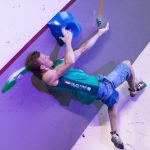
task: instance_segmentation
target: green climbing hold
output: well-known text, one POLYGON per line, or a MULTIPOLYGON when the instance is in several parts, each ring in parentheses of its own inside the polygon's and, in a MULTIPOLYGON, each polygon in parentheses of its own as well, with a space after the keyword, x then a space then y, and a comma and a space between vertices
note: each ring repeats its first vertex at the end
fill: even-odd
POLYGON ((22 68, 13 73, 8 79, 2 89, 2 93, 4 93, 14 86, 19 78, 25 74, 27 71, 28 73, 28 69, 26 67, 22 67, 22 68))

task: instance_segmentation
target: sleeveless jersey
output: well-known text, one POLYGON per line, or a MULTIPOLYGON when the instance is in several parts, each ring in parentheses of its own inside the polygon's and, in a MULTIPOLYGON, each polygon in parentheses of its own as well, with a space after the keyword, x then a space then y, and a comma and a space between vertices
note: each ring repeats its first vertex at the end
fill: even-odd
MULTIPOLYGON (((49 86, 54 89, 72 93, 81 103, 88 104, 92 103, 97 97, 99 86, 100 82, 98 80, 96 76, 90 75, 89 75, 82 70, 78 69, 76 69, 73 67, 71 67, 65 74, 58 79, 59 81, 57 86, 49 86)), ((63 63, 63 60, 58 60, 56 61, 55 61, 53 66, 50 68, 53 69, 60 64, 63 63)))

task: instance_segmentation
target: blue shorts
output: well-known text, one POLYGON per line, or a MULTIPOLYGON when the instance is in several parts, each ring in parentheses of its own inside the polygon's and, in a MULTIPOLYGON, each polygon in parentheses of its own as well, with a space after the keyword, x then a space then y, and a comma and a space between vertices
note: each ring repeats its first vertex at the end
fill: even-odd
POLYGON ((97 76, 99 81, 101 82, 99 87, 97 99, 99 99, 109 107, 107 108, 111 108, 117 101, 119 97, 119 94, 115 89, 125 81, 129 79, 131 75, 131 71, 129 67, 126 64, 122 63, 118 65, 111 73, 106 76, 99 75, 97 76))

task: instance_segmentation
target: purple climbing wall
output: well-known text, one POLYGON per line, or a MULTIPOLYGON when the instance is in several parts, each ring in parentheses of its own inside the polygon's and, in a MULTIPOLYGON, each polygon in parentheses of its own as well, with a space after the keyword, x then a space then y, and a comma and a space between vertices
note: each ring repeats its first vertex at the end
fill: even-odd
MULTIPOLYGON (((102 107, 101 103, 95 102, 90 105, 84 105, 73 99, 68 95, 47 90, 41 82, 30 73, 23 76, 14 88, 3 94, 1 92, 0 94, 0 150, 70 150, 81 134, 100 108, 102 107)), ((149 32, 150 21, 147 16, 150 12, 149 7, 150 3, 148 0, 136 1, 135 0, 128 2, 124 0, 122 1, 117 0, 113 1, 109 0, 104 2, 103 17, 110 22, 110 31, 102 37, 90 51, 78 60, 75 67, 79 67, 90 73, 95 74, 102 73, 107 74, 114 66, 114 65, 125 59, 129 59, 133 62, 140 53, 143 48, 149 40, 149 32)), ((98 0, 90 0, 87 2, 78 0, 68 9, 82 25, 82 32, 73 42, 73 47, 75 48, 79 46, 81 42, 88 38, 96 28, 95 25, 95 21, 98 10, 98 0)), ((55 40, 48 29, 47 29, 0 77, 0 89, 1 89, 8 77, 16 70, 23 66, 26 57, 32 50, 39 50, 47 54, 51 54, 54 49, 55 55, 58 51, 55 40)), ((65 49, 61 47, 60 51, 59 58, 63 55, 65 49)), ((105 119, 101 118, 100 119, 102 124, 105 119)))

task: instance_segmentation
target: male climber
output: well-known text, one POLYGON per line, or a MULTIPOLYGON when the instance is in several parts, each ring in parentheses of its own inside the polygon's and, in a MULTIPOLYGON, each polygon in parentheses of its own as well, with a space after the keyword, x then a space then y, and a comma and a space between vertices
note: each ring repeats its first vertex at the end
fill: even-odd
POLYGON ((79 98, 82 103, 89 103, 95 100, 100 100, 108 106, 108 112, 110 120, 111 130, 111 140, 117 148, 123 149, 124 147, 123 143, 120 138, 117 130, 116 123, 116 108, 118 96, 118 92, 115 89, 126 80, 129 86, 129 91, 131 96, 135 96, 138 90, 142 90, 145 86, 144 82, 135 83, 135 78, 134 71, 130 62, 130 61, 126 60, 117 66, 111 73, 106 76, 99 75, 95 76, 87 74, 83 70, 75 69, 73 66, 78 59, 81 55, 89 50, 95 43, 99 37, 109 30, 109 23, 107 23, 106 26, 100 29, 88 40, 80 46, 80 48, 73 50, 71 42, 72 42, 72 33, 68 30, 62 29, 64 36, 59 38, 65 43, 66 48, 64 58, 60 60, 53 62, 50 57, 40 52, 36 51, 32 52, 28 57, 26 61, 26 67, 32 72, 37 75, 37 73, 40 74, 40 77, 48 86, 57 90, 62 90, 68 92, 70 92, 78 98, 79 98))

